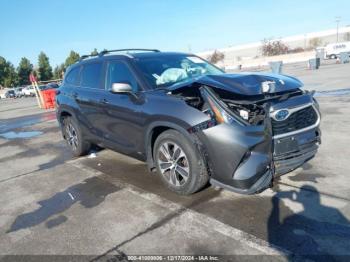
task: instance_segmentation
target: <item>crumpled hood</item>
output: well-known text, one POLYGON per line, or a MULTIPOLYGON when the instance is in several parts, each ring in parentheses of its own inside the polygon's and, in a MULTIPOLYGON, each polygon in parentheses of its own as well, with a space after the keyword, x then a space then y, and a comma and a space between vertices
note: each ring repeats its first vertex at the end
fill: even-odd
POLYGON ((299 88, 303 86, 302 82, 295 78, 290 76, 273 74, 251 72, 253 73, 245 72, 247 73, 235 74, 209 75, 200 77, 184 83, 178 83, 168 88, 171 90, 176 90, 185 86, 191 84, 197 83, 221 89, 242 95, 259 95, 264 94, 261 87, 262 83, 267 81, 274 82, 274 90, 271 89, 269 93, 273 93, 294 90, 299 88))

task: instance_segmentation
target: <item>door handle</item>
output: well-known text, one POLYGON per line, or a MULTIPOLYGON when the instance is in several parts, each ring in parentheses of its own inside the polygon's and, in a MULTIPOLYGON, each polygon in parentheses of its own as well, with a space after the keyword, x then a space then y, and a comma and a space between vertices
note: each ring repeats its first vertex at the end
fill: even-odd
POLYGON ((109 103, 107 99, 103 98, 104 99, 100 99, 100 103, 104 104, 108 104, 109 103))
POLYGON ((78 93, 77 92, 73 92, 72 97, 73 95, 73 98, 77 99, 78 97, 78 93))

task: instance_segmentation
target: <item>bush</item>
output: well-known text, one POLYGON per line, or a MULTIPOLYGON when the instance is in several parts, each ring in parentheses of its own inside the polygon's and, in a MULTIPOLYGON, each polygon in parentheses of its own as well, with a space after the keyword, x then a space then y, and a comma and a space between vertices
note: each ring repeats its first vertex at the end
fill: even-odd
POLYGON ((287 53, 293 53, 291 54, 295 53, 298 53, 303 52, 306 50, 304 48, 300 47, 295 47, 297 48, 289 49, 289 52, 287 53))
POLYGON ((208 58, 208 61, 214 64, 215 64, 223 60, 224 60, 225 57, 224 53, 221 52, 217 50, 215 50, 212 55, 211 54, 208 58))
POLYGON ((264 39, 262 42, 262 48, 261 46, 262 55, 265 56, 272 56, 284 54, 287 54, 289 50, 289 47, 281 41, 280 40, 272 41, 271 41, 264 39))
POLYGON ((316 37, 309 40, 309 46, 314 49, 314 48, 318 47, 322 45, 322 40, 320 38, 316 37))

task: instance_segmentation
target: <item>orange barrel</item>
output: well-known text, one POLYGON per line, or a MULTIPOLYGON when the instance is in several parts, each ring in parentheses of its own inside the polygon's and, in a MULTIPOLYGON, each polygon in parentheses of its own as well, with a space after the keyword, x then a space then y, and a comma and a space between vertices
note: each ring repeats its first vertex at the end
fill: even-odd
POLYGON ((43 107, 44 109, 48 109, 48 106, 51 102, 51 98, 49 96, 49 92, 48 94, 47 90, 42 90, 41 92, 40 90, 43 100, 44 104, 43 107))
POLYGON ((54 89, 49 89, 48 92, 49 90, 49 95, 51 103, 51 108, 55 108, 55 102, 56 90, 54 89))

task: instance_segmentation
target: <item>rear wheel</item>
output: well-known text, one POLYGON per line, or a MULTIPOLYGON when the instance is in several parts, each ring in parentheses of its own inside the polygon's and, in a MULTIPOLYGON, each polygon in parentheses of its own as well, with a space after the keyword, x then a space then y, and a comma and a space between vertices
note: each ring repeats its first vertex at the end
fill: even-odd
POLYGON ((79 156, 86 155, 89 151, 91 144, 87 141, 85 140, 79 127, 72 117, 64 117, 63 122, 62 129, 63 135, 68 145, 72 151, 75 156, 79 156))
POLYGON ((194 193, 203 187, 208 182, 208 175, 206 167, 202 157, 193 145, 186 137, 176 130, 167 130, 159 135, 155 142, 153 155, 156 164, 157 170, 164 184, 171 190, 179 194, 186 195, 194 193))

